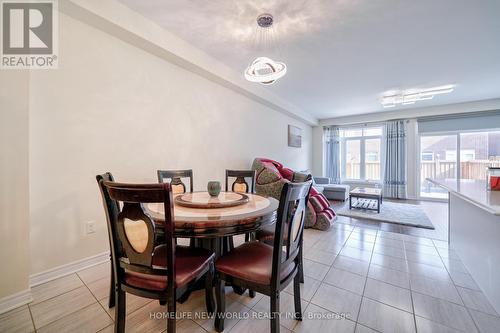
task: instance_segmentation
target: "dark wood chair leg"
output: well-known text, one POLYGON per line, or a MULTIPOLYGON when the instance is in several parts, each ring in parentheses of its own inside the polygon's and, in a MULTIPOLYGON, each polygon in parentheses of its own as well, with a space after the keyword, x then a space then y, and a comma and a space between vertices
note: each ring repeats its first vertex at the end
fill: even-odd
POLYGON ((121 333, 125 332, 125 328, 126 308, 126 295, 124 291, 119 289, 116 293, 116 295, 115 322, 114 332, 117 333, 121 333))
POLYGON ((159 304, 163 306, 165 306, 167 303, 167 301, 165 300, 159 300, 159 304))
POLYGON ((205 278, 205 294, 207 313, 212 314, 214 313, 215 309, 214 299, 213 294, 213 286, 214 268, 214 264, 212 263, 211 262, 209 271, 206 273, 205 278))
POLYGON ((109 308, 113 308, 115 305, 115 283, 114 278, 113 265, 111 260, 111 273, 110 282, 109 299, 108 306, 109 308))
POLYGON ((297 274, 294 278, 294 297, 295 315, 295 319, 297 320, 302 321, 302 313, 300 295, 300 278, 297 274))
POLYGON ((279 291, 275 291, 271 293, 270 301, 271 319, 270 323, 271 325, 271 333, 279 333, 280 331, 280 322, 279 318, 280 314, 280 304, 279 291))
POLYGON ((249 296, 250 298, 254 298, 256 296, 256 292, 252 290, 249 290, 249 296))
POLYGON ((174 298, 170 297, 167 305, 167 314, 168 312, 167 321, 167 332, 170 333, 175 333, 176 327, 176 302, 174 298))
POLYGON ((302 251, 303 247, 301 243, 299 250, 298 256, 299 258, 299 265, 298 269, 299 269, 298 273, 300 281, 300 283, 304 283, 304 279, 303 264, 303 255, 302 251))
POLYGON ((225 306, 225 281, 218 278, 217 277, 216 286, 216 295, 217 307, 217 311, 215 319, 215 328, 217 332, 222 332, 224 329, 225 306))

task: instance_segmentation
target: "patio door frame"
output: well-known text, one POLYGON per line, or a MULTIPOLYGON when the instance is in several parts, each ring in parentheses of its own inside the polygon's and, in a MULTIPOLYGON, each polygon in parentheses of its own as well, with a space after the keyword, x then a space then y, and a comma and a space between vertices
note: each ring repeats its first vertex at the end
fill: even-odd
POLYGON ((417 155, 418 153, 417 161, 418 167, 417 180, 416 182, 417 186, 417 190, 418 200, 444 202, 448 202, 448 198, 442 198, 444 199, 426 197, 421 195, 421 158, 422 154, 421 147, 421 137, 444 136, 455 136, 456 146, 456 174, 455 178, 458 186, 458 180, 460 179, 461 171, 461 164, 460 153, 461 149, 460 144, 461 144, 460 135, 462 133, 470 133, 476 131, 466 131, 462 132, 454 131, 452 132, 441 132, 423 133, 419 133, 418 137, 417 148, 417 155))

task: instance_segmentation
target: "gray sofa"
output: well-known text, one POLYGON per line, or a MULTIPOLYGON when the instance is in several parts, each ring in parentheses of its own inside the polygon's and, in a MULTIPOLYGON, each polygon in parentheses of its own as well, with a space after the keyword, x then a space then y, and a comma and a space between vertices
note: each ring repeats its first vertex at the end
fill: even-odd
POLYGON ((349 195, 350 187, 349 185, 336 184, 332 184, 329 178, 325 177, 313 177, 314 181, 314 186, 317 191, 323 193, 326 198, 330 200, 344 201, 348 199, 349 195))

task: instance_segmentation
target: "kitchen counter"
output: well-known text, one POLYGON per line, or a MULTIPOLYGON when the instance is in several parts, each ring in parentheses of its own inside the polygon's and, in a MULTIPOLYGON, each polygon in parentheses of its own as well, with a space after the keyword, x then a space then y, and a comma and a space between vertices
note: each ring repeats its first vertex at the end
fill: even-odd
POLYGON ((498 313, 500 313, 500 255, 500 199, 500 191, 487 191, 485 181, 473 180, 462 180, 458 182, 454 179, 444 180, 427 180, 449 191, 449 240, 450 248, 454 249, 473 278, 477 283, 477 288, 474 283, 469 286, 474 289, 480 288, 498 313))
POLYGON ((451 192, 452 192, 471 203, 487 211, 492 214, 500 216, 500 191, 488 191, 486 188, 486 182, 482 180, 476 180, 462 179, 458 181, 455 179, 436 180, 427 178, 426 180, 451 192))

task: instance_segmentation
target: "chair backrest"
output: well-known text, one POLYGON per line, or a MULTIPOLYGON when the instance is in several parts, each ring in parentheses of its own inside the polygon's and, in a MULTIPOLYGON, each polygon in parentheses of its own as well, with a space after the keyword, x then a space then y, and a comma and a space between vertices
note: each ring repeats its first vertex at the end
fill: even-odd
POLYGON ((187 191, 185 183, 182 180, 182 178, 189 178, 189 192, 193 192, 193 172, 191 168, 186 170, 157 170, 158 182, 163 183, 166 179, 170 183, 173 194, 185 193, 187 191))
POLYGON ((254 193, 255 186, 256 170, 226 170, 225 185, 225 192, 229 191, 229 178, 236 178, 232 184, 230 190, 234 192, 249 193, 254 193), (246 178, 250 181, 249 185, 245 179, 246 178))
POLYGON ((116 219, 120 211, 120 206, 118 201, 111 199, 108 192, 106 187, 102 184, 106 181, 114 182, 114 178, 110 172, 107 172, 101 175, 97 175, 96 178, 100 191, 104 209, 106 218, 110 248, 112 258, 113 270, 116 280, 116 271, 118 265, 114 258, 121 256, 122 252, 122 248, 121 244, 117 235, 116 226, 114 222, 116 219))
MULTIPOLYGON (((173 236, 174 226, 172 192, 168 183, 156 184, 127 184, 110 181, 102 181, 103 185, 112 200, 123 203, 123 208, 113 219, 111 223, 116 231, 116 237, 121 244, 123 250, 120 256, 115 253, 115 261, 124 269, 140 273, 156 275, 160 274, 167 275, 168 281, 175 281, 175 244, 173 236), (160 244, 155 244, 155 223, 145 210, 144 203, 163 203, 165 214, 165 225, 166 267, 158 267, 153 265, 153 258, 155 247, 160 244)), ((117 281, 123 283, 122 275, 118 274, 117 281)))
POLYGON ((278 289, 281 273, 280 272, 288 267, 294 261, 298 260, 298 256, 303 234, 307 203, 312 181, 300 183, 287 183, 283 186, 278 210, 274 241, 273 259, 272 278, 271 282, 278 289))

